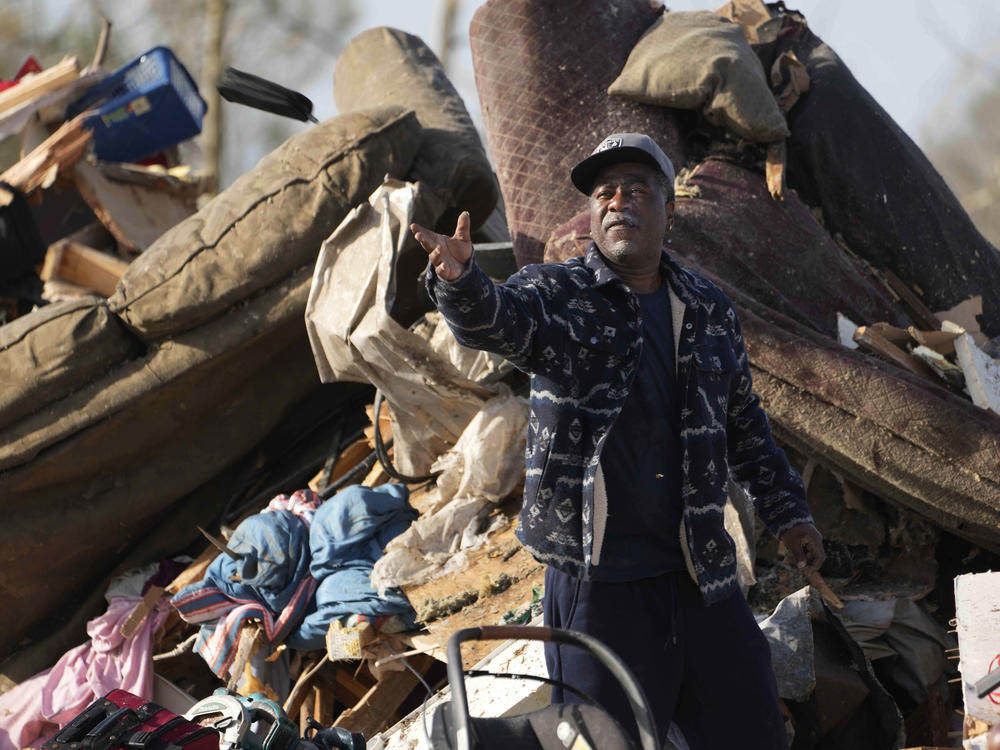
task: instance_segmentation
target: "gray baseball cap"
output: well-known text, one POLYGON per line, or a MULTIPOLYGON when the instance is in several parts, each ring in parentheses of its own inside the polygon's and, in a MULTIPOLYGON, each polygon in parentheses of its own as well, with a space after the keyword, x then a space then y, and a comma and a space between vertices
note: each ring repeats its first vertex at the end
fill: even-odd
POLYGON ((672 184, 675 176, 675 170, 670 160, 656 143, 647 135, 636 133, 618 133, 607 136, 588 157, 577 164, 571 171, 571 181, 583 193, 589 195, 594 181, 599 172, 611 164, 625 162, 634 162, 645 163, 662 172, 672 184))

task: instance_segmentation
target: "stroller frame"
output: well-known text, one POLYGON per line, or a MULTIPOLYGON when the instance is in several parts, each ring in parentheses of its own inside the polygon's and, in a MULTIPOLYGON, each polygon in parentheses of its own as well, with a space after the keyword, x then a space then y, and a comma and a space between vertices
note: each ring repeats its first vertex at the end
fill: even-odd
POLYGON ((642 750, 658 750, 655 721, 647 699, 632 672, 614 652, 595 638, 579 632, 547 627, 529 626, 484 626, 458 630, 449 639, 447 646, 447 676, 451 692, 455 733, 454 739, 458 750, 474 750, 475 739, 471 725, 461 652, 461 644, 467 641, 490 640, 527 640, 560 643, 580 648, 592 654, 622 685, 636 721, 642 750))

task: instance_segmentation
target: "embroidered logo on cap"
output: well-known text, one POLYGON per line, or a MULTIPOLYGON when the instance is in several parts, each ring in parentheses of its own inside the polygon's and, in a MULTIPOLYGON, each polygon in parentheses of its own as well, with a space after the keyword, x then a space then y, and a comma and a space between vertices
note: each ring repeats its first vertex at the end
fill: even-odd
POLYGON ((623 139, 619 138, 608 138, 600 144, 595 153, 602 152, 614 148, 622 147, 623 139))

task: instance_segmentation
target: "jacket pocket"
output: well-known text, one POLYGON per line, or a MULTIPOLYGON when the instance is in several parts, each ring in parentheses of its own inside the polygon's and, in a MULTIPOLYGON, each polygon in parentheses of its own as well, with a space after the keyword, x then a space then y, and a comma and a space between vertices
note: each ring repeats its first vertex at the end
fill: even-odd
POLYGON ((696 400, 695 412, 700 414, 702 423, 719 428, 726 424, 731 384, 738 373, 738 364, 734 353, 728 345, 727 340, 696 346, 693 351, 694 376, 696 388, 692 395, 696 400))
POLYGON ((704 373, 720 376, 727 372, 730 378, 734 371, 738 369, 738 365, 735 354, 728 339, 720 339, 696 344, 692 351, 693 357, 693 363, 696 369, 704 373))
POLYGON ((610 324, 602 324, 598 321, 591 318, 580 318, 576 316, 570 316, 567 323, 566 332, 568 339, 580 347, 621 357, 627 353, 635 335, 624 321, 620 321, 610 324))

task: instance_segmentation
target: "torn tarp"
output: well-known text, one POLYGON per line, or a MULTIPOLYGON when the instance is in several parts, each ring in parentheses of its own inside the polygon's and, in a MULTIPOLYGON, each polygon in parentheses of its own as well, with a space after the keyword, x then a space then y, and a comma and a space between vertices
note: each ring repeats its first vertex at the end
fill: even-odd
POLYGON ((389 313, 400 284, 415 282, 396 277, 397 259, 406 252, 420 251, 408 228, 423 197, 417 185, 388 180, 373 193, 368 201, 355 208, 324 243, 316 265, 306 311, 306 326, 322 381, 347 380, 369 382, 381 390, 389 404, 393 422, 394 456, 398 469, 408 475, 426 474, 435 459, 456 443, 462 431, 487 400, 499 394, 498 387, 479 384, 467 377, 423 338, 398 324, 389 313))
POLYGON ((416 523, 413 529, 389 546, 387 557, 377 563, 372 577, 378 589, 421 581, 463 564, 459 550, 478 546, 485 534, 483 518, 496 502, 512 494, 523 473, 523 449, 528 405, 502 383, 486 384, 504 370, 498 356, 461 347, 446 326, 421 324, 413 330, 404 329, 390 314, 398 285, 405 282, 395 275, 401 253, 419 251, 408 229, 421 198, 419 186, 389 180, 351 214, 324 244, 316 268, 305 318, 321 378, 362 380, 380 387, 391 408, 396 463, 404 473, 443 472, 438 479, 439 498, 416 523))
POLYGON ((512 493, 523 476, 523 455, 529 405, 524 399, 512 396, 508 391, 486 402, 464 431, 455 446, 437 459, 432 468, 442 472, 437 481, 438 498, 409 529, 391 542, 372 571, 372 584, 381 591, 391 586, 414 585, 465 567, 465 552, 481 545, 491 530, 486 522, 486 517, 495 504, 512 493))

